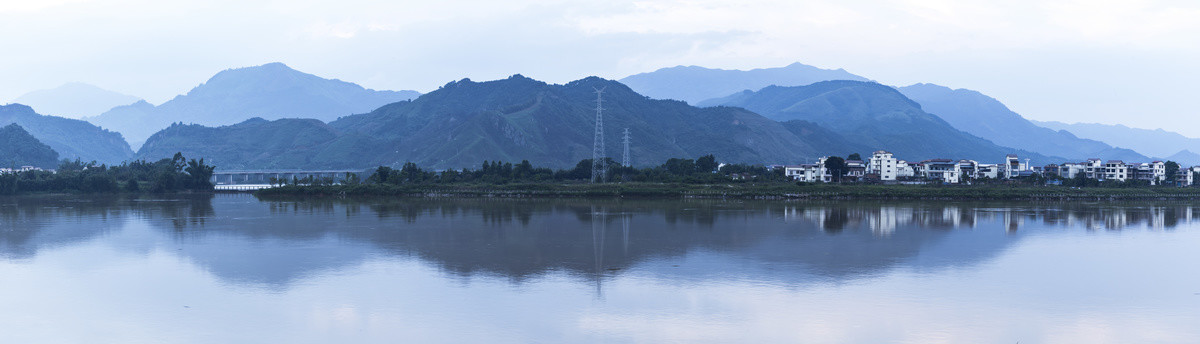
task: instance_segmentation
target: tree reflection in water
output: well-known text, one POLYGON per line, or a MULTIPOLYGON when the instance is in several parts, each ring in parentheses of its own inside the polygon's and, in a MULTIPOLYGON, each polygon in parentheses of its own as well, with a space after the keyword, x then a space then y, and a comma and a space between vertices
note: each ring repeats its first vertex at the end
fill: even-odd
POLYGON ((1187 203, 832 202, 778 202, 703 200, 469 199, 256 199, 248 195, 182 196, 164 199, 105 197, 82 198, 41 196, 0 199, 0 258, 19 259, 36 256, 39 249, 69 245, 122 229, 130 222, 144 223, 180 247, 176 253, 229 281, 283 288, 316 271, 352 266, 377 257, 417 258, 452 276, 467 278, 478 274, 501 276, 517 284, 550 272, 562 271, 595 284, 599 294, 602 281, 648 262, 685 259, 691 252, 713 253, 730 259, 653 272, 684 278, 707 275, 741 276, 785 283, 840 281, 874 275, 900 266, 916 269, 935 269, 985 262, 1020 240, 1023 235, 1056 229, 1123 230, 1128 228, 1169 229, 1192 222, 1198 205, 1187 203))

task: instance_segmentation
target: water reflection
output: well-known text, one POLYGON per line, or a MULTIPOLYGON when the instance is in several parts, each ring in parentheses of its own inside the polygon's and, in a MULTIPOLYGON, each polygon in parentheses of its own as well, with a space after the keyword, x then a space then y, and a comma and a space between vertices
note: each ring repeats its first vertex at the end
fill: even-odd
POLYGON ((0 258, 29 259, 43 249, 70 245, 142 225, 159 234, 158 248, 169 250, 230 283, 285 288, 311 274, 352 266, 377 257, 406 259, 415 257, 450 276, 466 279, 479 274, 502 277, 519 284, 552 271, 564 271, 594 285, 601 294, 604 281, 650 261, 673 261, 668 265, 645 267, 646 272, 674 279, 745 278, 784 284, 839 282, 871 276, 900 267, 922 270, 977 264, 996 256, 1028 233, 1049 229, 1121 230, 1131 228, 1169 229, 1192 221, 1196 205, 1185 203, 981 203, 901 202, 754 202, 707 200, 663 201, 455 199, 281 199, 259 200, 243 194, 162 199, 31 197, 0 199, 0 258), (730 259, 692 262, 684 257, 695 251, 719 254, 730 259))

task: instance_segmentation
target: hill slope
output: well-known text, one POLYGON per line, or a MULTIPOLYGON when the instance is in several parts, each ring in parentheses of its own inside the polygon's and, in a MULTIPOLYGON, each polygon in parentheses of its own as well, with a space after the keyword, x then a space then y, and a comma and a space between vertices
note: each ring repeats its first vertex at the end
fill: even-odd
POLYGON ((259 66, 226 70, 218 73, 207 81, 188 92, 158 106, 141 103, 117 108, 87 120, 97 124, 124 133, 134 147, 140 147, 142 142, 152 134, 176 122, 214 126, 234 124, 256 117, 268 119, 291 118, 313 118, 328 122, 342 116, 370 111, 382 105, 418 96, 416 91, 378 91, 364 88, 355 84, 334 79, 326 79, 294 70, 281 63, 272 63, 259 66))
POLYGON ((98 115, 114 107, 139 101, 138 97, 124 94, 103 89, 93 85, 82 83, 68 83, 52 89, 32 91, 15 99, 16 103, 28 105, 41 114, 57 116, 76 119, 98 115))
POLYGON ((84 121, 52 116, 44 116, 37 113, 30 107, 19 104, 0 106, 0 125, 18 124, 33 136, 59 153, 62 159, 80 159, 84 161, 96 161, 108 164, 116 164, 131 158, 133 153, 121 134, 103 129, 84 121))
POLYGON ((1098 158, 1106 160, 1149 161, 1149 158, 1132 150, 1113 147, 1101 141, 1080 138, 1066 131, 1056 131, 1039 126, 1012 111, 999 101, 976 91, 961 89, 956 90, 932 84, 917 84, 898 88, 901 93, 920 104, 922 109, 943 119, 954 127, 993 142, 999 145, 1032 151, 1046 155, 1059 156, 1081 161, 1090 158, 1098 158))
POLYGON ((794 63, 784 67, 756 69, 746 71, 738 70, 711 69, 697 66, 680 66, 660 69, 653 72, 637 74, 621 79, 620 82, 627 85, 636 92, 653 98, 682 100, 691 104, 697 104, 702 101, 727 95, 745 90, 757 90, 770 85, 787 86, 800 86, 828 80, 848 80, 869 81, 865 78, 852 74, 841 69, 833 70, 822 69, 798 63, 794 63))
POLYGON ((899 158, 911 161, 935 158, 963 158, 992 163, 1000 161, 1006 154, 1015 153, 1039 163, 1060 162, 1061 158, 1052 158, 1030 152, 1003 147, 956 129, 943 120, 922 110, 921 106, 891 87, 869 82, 851 81, 825 81, 806 86, 790 87, 769 86, 756 92, 746 91, 718 100, 722 105, 742 107, 779 121, 803 120, 815 123, 863 146, 891 151, 899 158))
POLYGON ((216 127, 196 125, 175 124, 153 135, 139 151, 136 157, 152 161, 170 157, 178 151, 187 156, 203 157, 222 170, 253 169, 327 168, 337 168, 361 165, 356 154, 322 154, 328 149, 337 149, 331 143, 344 135, 321 121, 313 119, 282 119, 270 121, 259 118, 254 118, 235 125, 216 127))
POLYGON ((32 166, 44 168, 55 168, 58 164, 58 154, 50 147, 39 141, 17 124, 10 124, 0 128, 0 168, 18 168, 22 166, 32 166))

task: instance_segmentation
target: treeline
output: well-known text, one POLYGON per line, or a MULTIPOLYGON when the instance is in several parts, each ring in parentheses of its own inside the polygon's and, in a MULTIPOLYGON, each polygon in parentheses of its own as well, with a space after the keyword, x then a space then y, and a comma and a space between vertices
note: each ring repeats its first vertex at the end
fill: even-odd
POLYGON ((93 193, 140 193, 144 192, 157 193, 165 193, 185 191, 213 191, 213 185, 210 180, 215 167, 204 163, 203 159, 186 160, 181 153, 176 153, 173 158, 150 162, 142 160, 124 163, 116 166, 110 166, 89 162, 63 160, 55 171, 28 171, 0 174, 0 195, 7 195, 31 193, 51 193, 70 192, 93 193))
MULTIPOLYGON (((438 171, 426 170, 413 163, 406 163, 399 169, 383 166, 377 168, 364 182, 370 184, 416 185, 425 184, 493 184, 567 182, 586 182, 592 179, 592 159, 584 159, 570 169, 553 169, 533 166, 528 160, 515 164, 497 161, 486 161, 477 169, 469 169, 438 171)), ((603 182, 650 182, 673 183, 723 183, 732 180, 761 181, 787 181, 782 170, 773 170, 761 165, 731 164, 721 165, 712 154, 695 159, 673 158, 658 166, 643 168, 624 166, 610 159, 605 159, 606 173, 603 182)))

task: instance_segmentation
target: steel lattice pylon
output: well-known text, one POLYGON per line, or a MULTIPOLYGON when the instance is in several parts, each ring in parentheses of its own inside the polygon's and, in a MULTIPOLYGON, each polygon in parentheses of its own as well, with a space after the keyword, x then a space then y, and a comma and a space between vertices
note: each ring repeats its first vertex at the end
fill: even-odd
POLYGON ((592 168, 591 183, 604 182, 606 170, 606 159, 603 127, 602 100, 602 94, 605 88, 595 89, 596 97, 596 114, 595 127, 594 146, 592 158, 592 168))
POLYGON ((623 142, 623 146, 624 150, 623 155, 622 165, 626 167, 631 167, 631 158, 630 154, 631 138, 629 128, 625 128, 624 131, 623 142))

